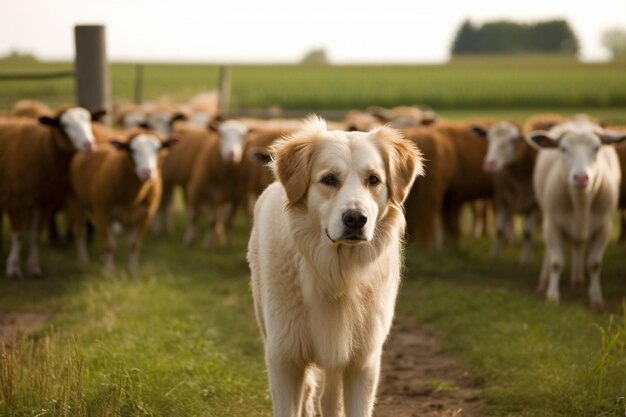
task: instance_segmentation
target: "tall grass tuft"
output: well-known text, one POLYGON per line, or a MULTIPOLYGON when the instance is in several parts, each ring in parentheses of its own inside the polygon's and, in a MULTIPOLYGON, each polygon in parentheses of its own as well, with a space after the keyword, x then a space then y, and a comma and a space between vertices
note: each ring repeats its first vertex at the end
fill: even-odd
POLYGON ((14 356, 8 352, 4 344, 0 345, 0 393, 2 402, 10 414, 14 414, 15 406, 16 407, 14 370, 16 361, 14 356))
POLYGON ((13 345, 0 344, 0 409, 10 417, 19 416, 32 416, 87 417, 83 384, 83 356, 75 341, 71 340, 65 350, 52 352, 49 336, 40 340, 28 339, 20 339, 13 345))
MULTIPOLYGON (((621 316, 610 315, 608 326, 604 327, 598 326, 600 333, 602 345, 601 353, 595 365, 594 370, 597 380, 597 385, 596 400, 600 401, 610 395, 610 386, 612 383, 607 377, 607 373, 626 362, 626 300, 622 304, 622 311, 621 316)), ((616 412, 622 413, 626 416, 626 383, 622 391, 622 396, 617 398, 615 402, 616 412)))

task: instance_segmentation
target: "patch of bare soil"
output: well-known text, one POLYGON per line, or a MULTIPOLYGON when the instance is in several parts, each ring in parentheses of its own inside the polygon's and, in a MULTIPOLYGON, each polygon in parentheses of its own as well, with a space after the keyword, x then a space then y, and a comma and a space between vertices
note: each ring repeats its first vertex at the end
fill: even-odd
POLYGON ((51 321, 53 317, 52 313, 14 311, 0 310, 0 344, 4 344, 7 346, 11 346, 21 337, 29 333, 39 330, 46 324, 51 321))
POLYGON ((457 359, 441 352, 439 339, 435 333, 426 326, 411 324, 409 320, 399 320, 393 327, 388 341, 384 349, 380 381, 375 412, 375 417, 480 417, 479 408, 481 401, 480 391, 473 383, 472 378, 457 359))

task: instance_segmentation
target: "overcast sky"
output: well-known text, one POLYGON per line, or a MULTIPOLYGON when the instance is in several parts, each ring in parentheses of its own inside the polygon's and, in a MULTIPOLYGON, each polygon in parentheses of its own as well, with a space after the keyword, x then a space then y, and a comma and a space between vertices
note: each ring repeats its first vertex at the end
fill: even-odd
POLYGON ((601 34, 608 27, 626 27, 626 0, 600 0, 588 1, 564 0, 518 1, 496 0, 434 0, 429 2, 417 0, 391 0, 372 2, 360 0, 319 0, 304 2, 296 0, 210 0, 206 1, 184 0, 168 1, 148 0, 0 0, 0 56, 12 50, 31 52, 44 59, 71 59, 73 52, 73 26, 77 24, 103 24, 107 26, 108 54, 112 60, 206 61, 237 62, 296 62, 311 48, 325 48, 334 63, 385 62, 434 62, 447 60, 450 43, 460 23, 467 17, 476 23, 496 19, 511 19, 523 21, 564 18, 570 22, 581 43, 581 57, 586 60, 606 59, 608 55, 601 44, 601 34))

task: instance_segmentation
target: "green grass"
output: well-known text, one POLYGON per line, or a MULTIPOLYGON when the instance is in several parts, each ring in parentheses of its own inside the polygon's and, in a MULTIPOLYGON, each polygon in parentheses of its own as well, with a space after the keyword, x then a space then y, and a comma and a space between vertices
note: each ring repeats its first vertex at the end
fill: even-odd
MULTIPOLYGON (((270 416, 270 407, 259 334, 253 314, 245 259, 246 225, 241 221, 233 248, 206 253, 201 248, 182 249, 180 232, 175 238, 147 238, 140 276, 131 279, 123 272, 108 278, 97 265, 87 268, 76 267, 73 250, 46 248, 43 261, 45 279, 0 280, 0 309, 55 312, 53 325, 28 339, 18 348, 0 356, 0 416, 270 416), (1 376, 10 374, 10 385, 1 376)), ((518 245, 506 248, 498 261, 487 260, 489 240, 465 238, 458 249, 440 252, 420 251, 411 247, 407 252, 407 272, 397 308, 423 323, 429 323, 442 335, 444 349, 464 359, 478 386, 483 389, 484 411, 492 416, 622 416, 625 410, 622 398, 626 395, 626 320, 621 308, 626 293, 624 247, 610 246, 602 281, 608 308, 613 315, 597 315, 588 309, 586 294, 563 289, 564 306, 550 305, 532 293, 539 267, 540 247, 535 248, 533 264, 527 268, 517 268, 518 245)), ((428 383, 440 392, 455 388, 435 378, 428 383)))
POLYGON ((601 121, 605 121, 616 124, 626 124, 626 108, 589 108, 585 107, 583 108, 528 108, 510 109, 506 108, 492 109, 444 109, 437 112, 442 118, 451 119, 459 119, 480 118, 501 120, 506 119, 516 120, 522 122, 534 115, 548 113, 556 113, 565 116, 572 116, 576 114, 584 113, 596 118, 601 121))
MULTIPOLYGON (((415 104, 429 106, 439 111, 447 109, 506 109, 517 108, 540 109, 619 108, 626 109, 626 62, 586 64, 570 59, 544 56, 540 57, 478 58, 458 59, 446 64, 430 65, 356 66, 238 65, 232 68, 232 108, 264 108, 275 105, 287 109, 317 110, 330 109, 344 110, 379 105, 390 107, 405 104, 415 104)), ((198 92, 216 88, 218 77, 218 66, 198 64, 145 64, 145 99, 156 99, 164 95, 178 101, 185 101, 198 92)), ((22 98, 37 98, 55 105, 73 101, 73 80, 66 79, 49 81, 0 81, 0 109, 10 107, 15 100, 22 98)), ((115 63, 111 67, 113 95, 116 99, 132 99, 134 92, 134 68, 133 64, 115 63)), ((0 65, 0 73, 57 71, 71 69, 70 63, 50 63, 28 64, 3 61, 0 65)))
POLYGON ((407 257, 409 282, 405 283, 399 309, 413 312, 416 321, 433 325, 442 335, 444 349, 466 360, 479 386, 483 388, 484 412, 494 416, 623 416, 626 411, 626 307, 625 301, 626 287, 623 277, 626 266, 623 256, 624 247, 611 246, 607 252, 602 279, 607 306, 613 315, 597 315, 588 308, 586 291, 569 291, 567 270, 563 276, 561 288, 565 299, 564 305, 553 306, 532 293, 538 275, 540 263, 540 247, 535 250, 535 259, 530 267, 518 268, 519 244, 506 249, 501 259, 490 261, 486 259, 489 241, 464 239, 459 250, 439 252, 409 251, 407 257))
POLYGON ((13 378, 15 398, 10 405, 0 394, 0 415, 22 416, 43 415, 64 416, 65 392, 83 392, 80 400, 69 401, 73 408, 68 415, 233 416, 261 416, 270 415, 260 341, 248 291, 248 273, 244 256, 244 236, 240 232, 236 249, 228 252, 218 251, 209 255, 198 249, 184 249, 175 241, 159 240, 147 245, 141 275, 131 279, 123 272, 110 279, 97 267, 82 269, 61 266, 75 261, 71 251, 47 251, 44 263, 46 267, 46 279, 15 282, 2 279, 0 283, 0 304, 2 308, 57 311, 53 329, 36 335, 36 350, 28 343, 14 354, 14 368, 26 370, 13 378), (35 382, 47 378, 47 387, 42 395, 33 395, 35 382), (82 363, 81 374, 75 366, 68 379, 69 360, 82 363))
POLYGON ((477 290, 443 281, 436 281, 420 287, 416 299, 416 317, 418 321, 434 324, 443 334, 445 348, 453 354, 463 356, 469 364, 479 385, 484 388, 483 398, 487 415, 506 416, 622 416, 626 410, 624 403, 626 392, 626 329, 625 325, 626 313, 609 324, 605 320, 578 306, 554 306, 532 300, 503 288, 484 288, 477 290))

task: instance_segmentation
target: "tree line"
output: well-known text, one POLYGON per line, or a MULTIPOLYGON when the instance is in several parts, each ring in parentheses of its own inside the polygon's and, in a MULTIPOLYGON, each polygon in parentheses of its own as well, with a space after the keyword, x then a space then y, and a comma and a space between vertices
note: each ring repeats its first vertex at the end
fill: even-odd
POLYGON ((577 54, 579 47, 578 39, 566 20, 554 20, 531 23, 521 23, 510 21, 497 21, 487 22, 482 25, 474 25, 470 20, 465 20, 458 30, 451 46, 451 55, 492 54, 538 53, 577 54))

